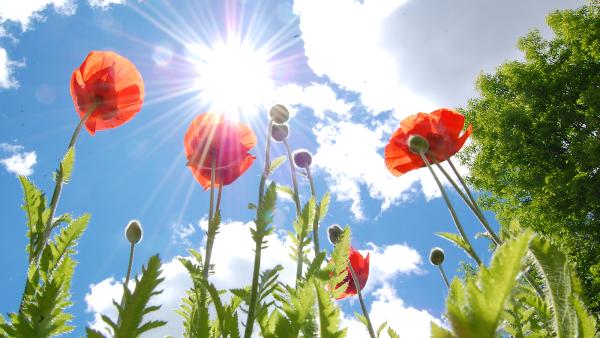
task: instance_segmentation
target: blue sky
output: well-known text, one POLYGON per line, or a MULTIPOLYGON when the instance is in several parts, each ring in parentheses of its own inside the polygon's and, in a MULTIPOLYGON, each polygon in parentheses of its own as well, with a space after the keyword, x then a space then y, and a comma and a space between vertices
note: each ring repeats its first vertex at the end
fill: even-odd
MULTIPOLYGON (((57 211, 92 215, 91 222, 78 248, 79 265, 72 284, 76 330, 69 336, 81 336, 85 325, 97 325, 98 313, 114 313, 109 300, 119 294, 119 283, 125 275, 128 247, 122 232, 129 219, 139 219, 144 227, 144 240, 136 250, 135 271, 155 252, 165 261, 165 292, 159 300, 164 305, 159 315, 170 320, 166 330, 156 333, 177 335, 182 326, 173 311, 190 282, 174 257, 186 254, 187 247, 202 248, 209 194, 198 185, 185 165, 182 139, 189 122, 199 113, 243 98, 244 108, 239 118, 250 125, 258 136, 257 161, 241 179, 224 189, 222 210, 225 226, 215 243, 216 284, 224 289, 249 284, 252 256, 248 227, 254 215, 245 205, 255 201, 262 162, 267 109, 274 103, 285 103, 292 113, 290 143, 293 148, 307 148, 314 154, 313 169, 319 194, 332 191, 332 203, 319 235, 325 239, 325 226, 335 223, 352 225, 354 247, 371 253, 371 275, 365 291, 375 325, 386 319, 403 337, 427 336, 429 320, 442 320, 446 290, 437 271, 426 261, 431 246, 442 246, 446 251, 446 272, 453 277, 460 261, 466 259, 461 252, 433 234, 439 231, 454 231, 450 217, 428 172, 423 169, 397 178, 388 173, 383 162, 383 147, 403 116, 442 107, 459 107, 476 94, 473 85, 477 73, 491 70, 507 59, 521 58, 515 47, 517 38, 536 27, 549 36, 543 17, 553 9, 581 6, 583 1, 518 1, 382 0, 210 1, 41 0, 16 2, 0 0, 0 212, 3 234, 0 238, 0 263, 5 269, 0 281, 0 312, 5 313, 17 309, 26 269, 24 215, 21 209, 21 189, 15 174, 26 174, 49 195, 53 186, 51 176, 78 121, 69 92, 69 77, 90 50, 112 50, 132 60, 144 78, 146 93, 144 106, 134 119, 119 128, 81 136, 77 146, 77 161, 72 181, 66 186, 57 211), (249 67, 251 81, 225 81, 224 87, 238 96, 219 101, 205 93, 214 93, 214 81, 237 74, 215 75, 200 66, 217 48, 242 40, 267 61, 269 78, 258 81, 260 67, 249 67)), ((273 236, 263 266, 285 264, 284 280, 293 281, 294 264, 288 259, 284 230, 289 230, 294 209, 289 200, 280 199, 276 217, 277 235, 273 236)), ((351 314, 359 309, 357 301, 341 301, 351 338, 365 335, 351 314)), ((455 194, 451 196, 471 237, 482 229, 455 194)), ((281 167, 272 178, 279 183, 289 185, 289 168, 281 167)), ((477 239, 475 248, 488 259, 486 240, 477 239)), ((308 183, 301 182, 302 198, 308 197, 308 183)), ((282 147, 275 146, 275 154, 282 154, 282 147)))

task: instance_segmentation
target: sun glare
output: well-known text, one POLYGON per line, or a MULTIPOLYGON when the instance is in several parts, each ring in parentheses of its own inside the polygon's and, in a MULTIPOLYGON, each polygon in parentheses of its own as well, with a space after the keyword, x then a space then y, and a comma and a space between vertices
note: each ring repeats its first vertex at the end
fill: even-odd
POLYGON ((230 42, 219 44, 204 48, 197 47, 192 49, 194 53, 196 67, 198 74, 195 84, 199 91, 202 100, 210 105, 210 110, 217 113, 225 113, 235 118, 241 115, 254 115, 270 98, 273 88, 271 76, 271 71, 266 54, 248 44, 228 41, 230 42))

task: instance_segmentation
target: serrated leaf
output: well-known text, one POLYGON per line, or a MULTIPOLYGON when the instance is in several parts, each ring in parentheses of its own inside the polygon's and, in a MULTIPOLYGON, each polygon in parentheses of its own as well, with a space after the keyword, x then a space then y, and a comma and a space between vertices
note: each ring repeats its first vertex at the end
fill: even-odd
POLYGON ((320 337, 325 338, 342 338, 346 336, 347 328, 339 329, 340 321, 340 310, 334 303, 325 289, 324 285, 316 280, 313 280, 314 285, 317 296, 317 302, 319 313, 319 319, 320 337))
POLYGON ((257 206, 253 203, 248 203, 248 204, 247 208, 251 210, 256 209, 257 209, 257 206))
POLYGON ((320 203, 319 204, 319 221, 322 221, 326 215, 327 215, 330 203, 330 193, 328 190, 323 196, 320 203))
POLYGON ((458 247, 465 251, 466 254, 470 256, 471 254, 472 249, 467 242, 465 242, 463 238, 458 234, 445 232, 435 232, 436 235, 449 241, 458 247))
MULTIPOLYGON (((383 324, 382 322, 377 330, 377 337, 380 337, 382 331, 386 328, 387 324, 387 322, 383 322, 383 324)), ((389 333, 390 329, 393 333, 393 329, 392 331, 390 327, 388 330, 389 333)), ((391 338, 393 338, 395 337, 392 337, 390 334, 391 338)))
POLYGON ((354 312, 354 314, 355 318, 359 320, 365 327, 368 327, 368 322, 365 316, 357 312, 354 312))
MULTIPOLYGON (((455 337, 452 333, 445 329, 439 326, 433 322, 431 322, 431 338, 455 338, 455 337)), ((395 336, 393 336, 390 332, 391 328, 388 328, 388 333, 390 336, 390 338, 399 338, 398 334, 394 332, 395 336)))
POLYGON ((88 328, 86 328, 86 330, 87 338, 105 338, 105 336, 101 333, 95 330, 88 328))
POLYGON ((59 168, 56 176, 60 177, 63 183, 69 183, 73 170, 75 158, 75 147, 70 147, 61 161, 59 165, 59 168))
POLYGON ((166 325, 165 321, 156 321, 152 320, 144 322, 144 318, 147 314, 158 310, 161 306, 148 306, 150 299, 163 292, 155 290, 165 278, 160 278, 161 270, 161 262, 158 255, 149 258, 147 265, 142 267, 142 274, 141 278, 136 278, 135 289, 133 294, 128 288, 123 287, 124 291, 122 304, 113 302, 118 311, 119 317, 116 323, 106 316, 102 316, 103 320, 113 329, 114 337, 117 338, 136 337, 155 328, 166 325))
POLYGON ((325 269, 326 272, 330 274, 327 284, 329 290, 334 298, 338 298, 346 290, 347 283, 338 287, 338 284, 345 280, 348 274, 347 268, 348 266, 348 260, 350 248, 350 242, 351 236, 349 227, 345 227, 344 231, 338 239, 338 241, 334 246, 331 259, 325 269))
POLYGON ((28 251, 29 253, 29 262, 38 254, 36 254, 41 248, 46 219, 46 205, 45 196, 26 176, 18 176, 23 189, 24 199, 24 203, 22 207, 26 214, 27 218, 27 222, 26 222, 28 229, 27 235, 29 239, 28 251))
POLYGON ((269 171, 269 175, 270 175, 280 166, 287 160, 287 156, 284 155, 279 157, 271 161, 269 171))
POLYGON ((453 279, 447 300, 447 316, 450 322, 454 334, 460 337, 471 338, 494 337, 499 329, 504 312, 505 304, 516 282, 516 278, 521 269, 522 261, 532 236, 531 231, 527 231, 515 239, 508 241, 498 248, 493 257, 489 268, 481 267, 475 279, 467 279, 464 285, 459 279, 453 279))

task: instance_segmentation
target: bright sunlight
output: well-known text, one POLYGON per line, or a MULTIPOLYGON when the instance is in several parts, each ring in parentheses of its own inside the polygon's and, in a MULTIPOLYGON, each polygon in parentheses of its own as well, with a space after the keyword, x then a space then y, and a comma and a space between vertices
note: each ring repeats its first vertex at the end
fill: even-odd
POLYGON ((220 43, 210 47, 198 46, 192 49, 198 58, 195 63, 198 74, 196 85, 199 90, 202 101, 210 103, 210 111, 231 114, 234 119, 240 115, 255 115, 264 103, 268 102, 273 89, 271 70, 266 53, 254 48, 251 44, 237 41, 228 41, 224 43, 220 43))

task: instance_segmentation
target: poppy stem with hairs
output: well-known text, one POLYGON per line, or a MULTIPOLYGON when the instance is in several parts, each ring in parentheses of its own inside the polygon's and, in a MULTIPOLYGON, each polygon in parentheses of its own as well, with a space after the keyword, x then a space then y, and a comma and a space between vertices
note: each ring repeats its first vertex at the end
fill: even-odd
POLYGON ((453 207, 445 190, 438 177, 426 156, 422 151, 418 151, 419 154, 433 176, 435 181, 450 212, 453 220, 458 231, 459 231, 460 235, 465 242, 469 249, 467 253, 474 259, 479 266, 481 266, 482 262, 470 242, 463 228, 453 207))
MULTIPOLYGON (((313 239, 315 254, 317 256, 320 252, 320 248, 318 234, 318 230, 320 215, 320 206, 317 202, 313 224, 313 239)), ((305 167, 305 171, 309 181, 311 192, 312 197, 316 198, 316 191, 312 174, 310 170, 310 166, 305 167)))
MULTIPOLYGON (((433 161, 437 167, 443 174, 460 196, 473 213, 483 226, 487 232, 490 236, 495 245, 501 245, 501 241, 500 239, 493 230, 477 206, 469 193, 471 197, 467 197, 463 191, 459 187, 454 180, 435 158, 433 158, 433 161)), ((455 175, 459 178, 463 187, 467 187, 463 180, 460 176, 457 171, 454 171, 455 175)))
POLYGON ((360 285, 356 276, 356 274, 350 262, 348 262, 349 273, 350 273, 353 282, 357 291, 357 293, 362 311, 367 323, 367 327, 371 338, 376 338, 375 332, 372 325, 370 318, 363 299, 361 290, 360 285))
MULTIPOLYGON (((284 139, 283 142, 285 146, 287 153, 288 157, 288 161, 290 165, 291 175, 293 187, 294 197, 293 195, 296 208, 296 213, 297 217, 301 217, 301 206, 299 196, 297 179, 296 172, 296 168, 292 157, 292 153, 287 140, 284 139)), ((296 279, 298 280, 301 278, 303 261, 302 257, 303 251, 302 244, 301 241, 298 245, 297 260, 297 264, 296 279)), ((300 234, 302 241, 306 234, 300 234)))
POLYGON ((450 284, 448 279, 442 266, 442 264, 438 264, 437 266, 438 266, 440 272, 443 279, 444 283, 447 287, 448 289, 450 286, 450 284))
POLYGON ((214 240, 215 235, 214 232, 214 210, 214 193, 216 170, 216 156, 214 153, 213 156, 211 170, 210 196, 209 213, 206 249, 204 262, 203 273, 205 279, 208 279, 208 277, 210 266, 210 262, 214 240))
MULTIPOLYGON (((459 181, 467 194, 468 200, 457 186, 455 182, 451 179, 449 175, 438 162, 434 159, 437 166, 451 183, 456 191, 457 191, 463 200, 471 209, 489 234, 493 242, 498 246, 502 245, 502 241, 489 225, 466 183, 452 162, 449 157, 447 160, 455 175, 458 177, 459 181)), ((528 283, 535 289, 539 296, 543 296, 543 292, 536 281, 531 276, 528 271, 523 274, 523 276, 528 283)))
POLYGON ((266 142, 265 155, 265 166, 261 178, 259 188, 259 197, 258 202, 260 203, 264 194, 264 192, 266 181, 270 173, 270 164, 271 166, 270 159, 271 137, 273 123, 274 123, 272 119, 269 120, 268 129, 266 142))
MULTIPOLYGON (((57 177, 49 208, 50 208, 50 211, 45 229, 44 228, 43 244, 42 248, 37 253, 36 257, 30 257, 30 262, 39 259, 43 250, 46 245, 51 233, 53 227, 52 222, 54 217, 64 181, 57 177)), ((89 118, 96 108, 100 102, 94 101, 90 106, 83 117, 80 120, 78 124, 73 133, 67 148, 67 152, 73 147, 74 147, 80 133, 82 127, 89 118)))

